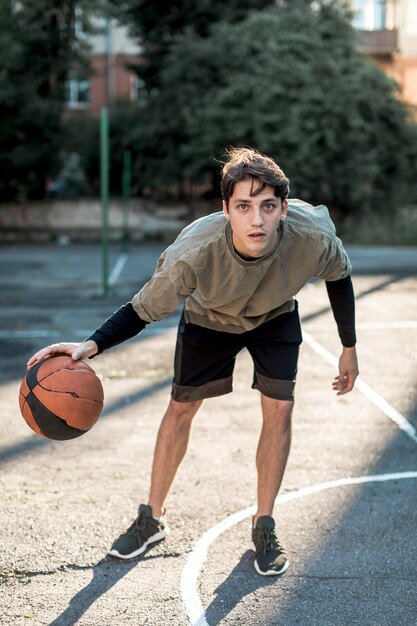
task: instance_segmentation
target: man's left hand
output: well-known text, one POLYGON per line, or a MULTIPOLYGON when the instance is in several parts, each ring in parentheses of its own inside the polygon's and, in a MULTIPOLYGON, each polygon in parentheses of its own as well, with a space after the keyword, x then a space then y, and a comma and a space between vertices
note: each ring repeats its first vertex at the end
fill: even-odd
POLYGON ((335 379, 332 385, 334 391, 336 391, 338 396, 343 395, 349 392, 353 389, 355 381, 359 373, 358 366, 357 356, 355 347, 344 347, 342 354, 339 360, 339 374, 335 379))

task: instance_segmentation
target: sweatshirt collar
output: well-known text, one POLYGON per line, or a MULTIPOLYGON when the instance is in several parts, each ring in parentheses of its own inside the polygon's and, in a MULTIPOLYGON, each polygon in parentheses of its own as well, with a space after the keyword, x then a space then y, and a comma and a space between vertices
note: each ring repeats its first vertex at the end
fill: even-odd
POLYGON ((225 232, 227 246, 234 259, 243 267, 256 267, 268 261, 277 254, 279 248, 283 237, 284 227, 284 221, 280 220, 277 232, 277 240, 272 250, 268 254, 252 260, 246 260, 239 255, 234 248, 232 240, 232 230, 230 221, 226 221, 225 232))

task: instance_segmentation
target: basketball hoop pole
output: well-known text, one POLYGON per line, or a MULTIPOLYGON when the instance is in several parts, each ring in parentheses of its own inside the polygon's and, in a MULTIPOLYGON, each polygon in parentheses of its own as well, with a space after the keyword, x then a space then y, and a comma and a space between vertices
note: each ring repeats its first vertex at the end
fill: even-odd
POLYGON ((125 150, 123 154, 123 238, 123 250, 126 255, 128 251, 129 237, 129 209, 130 197, 131 175, 131 151, 125 150))
POLYGON ((103 295, 108 295, 109 289, 108 255, 109 235, 109 159, 108 124, 108 115, 106 106, 101 108, 100 131, 100 182, 101 196, 102 218, 102 234, 101 238, 102 244, 102 283, 103 295))

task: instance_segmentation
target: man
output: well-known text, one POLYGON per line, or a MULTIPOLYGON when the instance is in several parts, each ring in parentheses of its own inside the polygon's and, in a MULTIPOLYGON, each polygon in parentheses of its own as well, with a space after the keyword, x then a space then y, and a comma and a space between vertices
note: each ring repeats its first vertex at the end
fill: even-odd
POLYGON ((29 360, 28 367, 49 354, 68 353, 75 359, 90 358, 140 332, 148 323, 159 320, 172 312, 184 301, 184 308, 178 330, 172 395, 157 436, 148 503, 140 505, 138 518, 113 544, 109 554, 122 559, 137 557, 152 543, 164 538, 169 532, 165 516, 164 504, 177 470, 185 454, 193 418, 205 398, 218 396, 232 391, 232 376, 236 354, 246 346, 254 363, 253 388, 260 390, 263 421, 256 456, 257 478, 257 510, 253 519, 252 536, 256 552, 254 566, 259 575, 280 575, 288 568, 288 558, 276 535, 273 508, 282 480, 290 448, 292 414, 299 348, 302 338, 295 294, 313 277, 324 278, 343 347, 338 374, 332 385, 339 396, 352 390, 358 371, 355 345, 354 304, 350 262, 324 206, 313 207, 299 200, 288 201, 289 182, 279 166, 271 159, 250 148, 231 150, 222 171, 223 212, 211 214, 194 222, 182 231, 175 242, 161 255, 153 277, 130 302, 119 309, 88 339, 80 344, 55 344, 42 349, 29 360))

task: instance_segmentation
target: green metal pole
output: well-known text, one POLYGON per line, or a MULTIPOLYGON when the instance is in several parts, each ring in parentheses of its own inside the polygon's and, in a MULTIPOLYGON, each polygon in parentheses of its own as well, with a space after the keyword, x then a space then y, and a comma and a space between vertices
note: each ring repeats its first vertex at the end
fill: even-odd
POLYGON ((131 152, 126 150, 123 155, 123 249, 126 254, 128 252, 129 238, 129 210, 130 198, 131 176, 131 152))
POLYGON ((108 252, 109 244, 109 153, 108 130, 108 113, 106 107, 101 107, 101 113, 100 136, 100 181, 101 195, 102 217, 102 282, 103 294, 107 295, 109 291, 109 256, 108 252))

